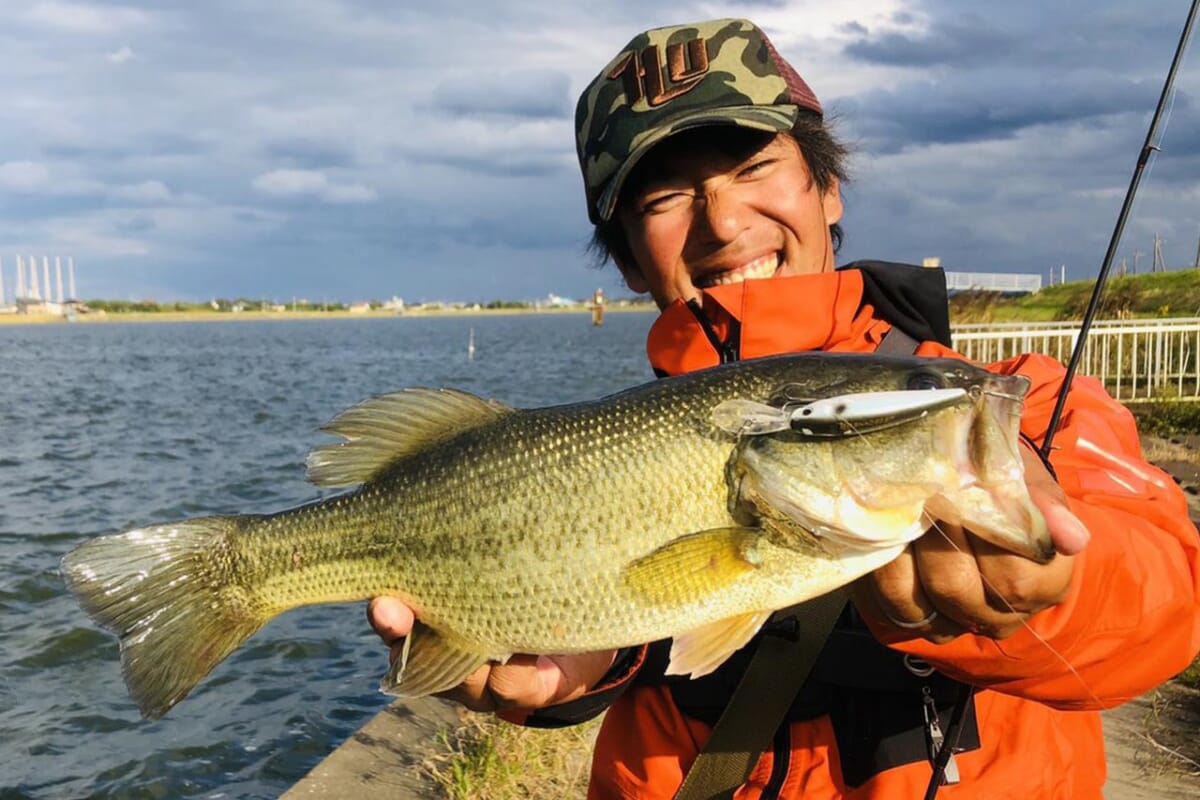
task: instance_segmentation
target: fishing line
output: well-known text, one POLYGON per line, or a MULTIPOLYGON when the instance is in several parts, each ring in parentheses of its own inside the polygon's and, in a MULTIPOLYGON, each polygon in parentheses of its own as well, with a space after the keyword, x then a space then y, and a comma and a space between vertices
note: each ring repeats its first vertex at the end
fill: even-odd
MULTIPOLYGON (((1025 612, 1017 610, 998 588, 986 576, 980 568, 979 574, 982 585, 998 599, 1010 613, 1016 614, 1020 623, 1045 649, 1065 666, 1075 678, 1091 700, 1099 706, 1105 705, 1093 691, 1072 663, 1028 623, 1025 612)), ((963 555, 974 557, 974 552, 969 553, 958 545, 938 523, 937 519, 924 509, 921 516, 928 521, 930 529, 937 531, 953 549, 963 555)), ((877 447, 871 439, 855 429, 852 423, 847 419, 846 423, 853 433, 866 441, 871 448, 877 447)))
MULTIPOLYGON (((1033 628, 1029 623, 1027 619, 1028 614, 1015 608, 1012 604, 984 574, 981 569, 979 574, 982 583, 1004 606, 1009 612, 1018 616, 1018 620, 1021 624, 1042 646, 1065 666, 1088 694, 1089 699, 1098 705, 1106 705, 1094 693, 1071 662, 1033 628)), ((924 511, 932 529, 937 531, 955 550, 964 555, 974 555, 960 548, 939 525, 937 520, 924 511)))

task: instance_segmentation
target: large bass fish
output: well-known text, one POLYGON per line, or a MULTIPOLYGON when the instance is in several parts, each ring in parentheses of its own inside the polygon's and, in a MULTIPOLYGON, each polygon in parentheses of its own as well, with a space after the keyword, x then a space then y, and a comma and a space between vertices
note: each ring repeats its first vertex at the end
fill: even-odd
POLYGON ((408 697, 444 691, 489 660, 502 661, 514 653, 566 653, 615 648, 674 636, 671 672, 704 675, 749 640, 772 611, 824 594, 890 561, 936 517, 958 522, 997 545, 1043 561, 1054 554, 1043 521, 1026 492, 1017 442, 1018 416, 1027 380, 997 375, 961 361, 803 353, 744 362, 650 383, 592 402, 520 411, 455 390, 412 389, 374 398, 343 412, 323 429, 345 440, 317 448, 308 459, 308 475, 317 486, 359 486, 342 495, 275 514, 196 518, 88 540, 63 559, 64 579, 90 617, 119 636, 125 681, 144 716, 160 717, 267 620, 294 607, 395 594, 415 609, 420 621, 384 681, 385 690, 408 697))

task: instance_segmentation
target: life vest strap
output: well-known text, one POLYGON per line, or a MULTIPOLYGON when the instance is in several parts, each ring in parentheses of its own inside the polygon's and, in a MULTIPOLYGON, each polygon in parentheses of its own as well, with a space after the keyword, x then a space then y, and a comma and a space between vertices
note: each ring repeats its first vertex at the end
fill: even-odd
POLYGON ((795 618, 798 623, 792 636, 770 631, 759 638, 755 654, 703 749, 694 762, 674 800, 706 800, 732 797, 734 791, 745 782, 751 770, 774 736, 791 702, 806 679, 847 602, 845 592, 838 590, 802 604, 795 618))

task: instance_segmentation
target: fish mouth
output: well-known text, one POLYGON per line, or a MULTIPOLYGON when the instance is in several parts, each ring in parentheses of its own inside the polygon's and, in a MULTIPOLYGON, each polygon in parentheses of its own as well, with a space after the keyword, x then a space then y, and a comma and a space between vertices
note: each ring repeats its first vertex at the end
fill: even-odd
POLYGON ((1027 378, 1017 375, 1007 376, 997 375, 990 378, 978 388, 964 450, 960 452, 960 471, 967 479, 958 490, 944 493, 927 503, 926 508, 933 516, 960 524, 993 545, 1042 563, 1050 561, 1056 553, 1043 517, 1028 494, 1020 448, 1020 418, 1024 396, 1031 384, 1027 378))
POLYGON ((696 286, 702 289, 711 288, 717 286, 742 283, 748 280, 758 280, 772 277, 780 273, 785 265, 778 250, 756 258, 739 266, 728 268, 720 268, 699 276, 694 281, 696 286))

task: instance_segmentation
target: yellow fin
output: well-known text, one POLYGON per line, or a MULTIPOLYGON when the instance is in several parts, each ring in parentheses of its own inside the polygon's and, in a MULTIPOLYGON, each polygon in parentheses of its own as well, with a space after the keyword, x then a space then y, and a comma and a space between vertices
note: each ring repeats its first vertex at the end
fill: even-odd
POLYGON ((349 408, 322 427, 322 431, 342 437, 347 441, 316 447, 307 457, 307 479, 315 485, 325 487, 349 486, 364 483, 376 477, 397 460, 512 412, 508 406, 458 390, 415 388, 374 397, 349 408))
POLYGON ((727 585, 756 566, 756 545, 762 534, 760 530, 744 527, 729 527, 709 530, 686 535, 667 544, 626 566, 622 574, 625 583, 647 601, 654 604, 673 605, 688 603, 707 597, 717 588, 727 585))
POLYGON ((389 694, 407 697, 419 697, 444 691, 458 685, 469 675, 489 660, 488 656, 440 634, 417 621, 405 642, 402 654, 391 666, 381 682, 382 691, 389 694))
POLYGON ((772 612, 760 611, 717 621, 675 637, 672 644, 667 674, 685 674, 694 679, 710 673, 718 667, 731 655, 746 644, 757 632, 772 612))

